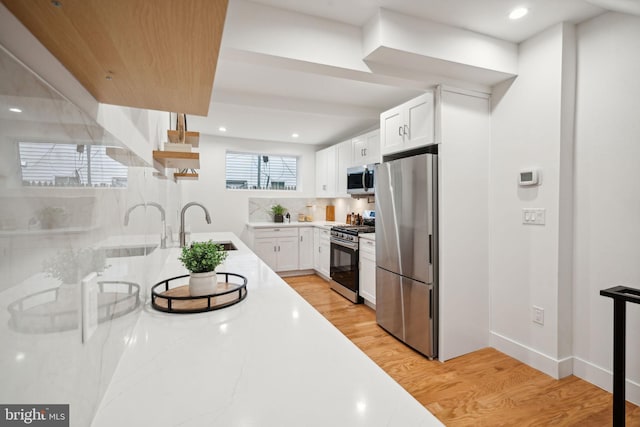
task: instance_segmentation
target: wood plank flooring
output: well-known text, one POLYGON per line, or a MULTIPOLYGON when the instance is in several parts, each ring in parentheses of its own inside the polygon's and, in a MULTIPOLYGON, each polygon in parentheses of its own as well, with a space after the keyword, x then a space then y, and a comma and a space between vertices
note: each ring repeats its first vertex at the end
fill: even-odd
MULTIPOLYGON (((612 395, 597 387, 574 376, 556 380, 492 348, 483 349, 443 363, 429 360, 398 341, 377 325, 374 311, 363 304, 354 305, 330 289, 327 282, 315 275, 284 278, 284 280, 413 396, 447 426, 574 426, 595 427, 611 425, 612 409, 612 395)), ((640 408, 627 402, 626 417, 626 427, 640 427, 640 408)))

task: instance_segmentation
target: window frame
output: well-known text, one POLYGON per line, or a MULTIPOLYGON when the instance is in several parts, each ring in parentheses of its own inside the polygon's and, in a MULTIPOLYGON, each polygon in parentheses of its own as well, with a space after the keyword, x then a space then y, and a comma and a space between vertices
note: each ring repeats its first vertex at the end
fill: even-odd
MULTIPOLYGON (((224 164, 225 181, 224 186, 226 191, 237 191, 244 192, 251 191, 263 194, 266 192, 277 192, 292 193, 301 192, 301 180, 300 171, 301 155, 295 154, 286 154, 270 152, 259 152, 251 150, 245 150, 225 149, 224 164), (247 184, 248 188, 229 188, 227 183, 231 180, 227 179, 228 165, 227 159, 229 154, 234 154, 259 157, 267 156, 272 157, 293 158, 296 162, 296 172, 295 176, 296 180, 295 189, 277 188, 273 188, 271 187, 263 189, 257 188, 252 188, 247 184)), ((271 181, 274 182, 283 182, 281 181, 271 181)), ((240 180, 235 180, 239 182, 240 180)))

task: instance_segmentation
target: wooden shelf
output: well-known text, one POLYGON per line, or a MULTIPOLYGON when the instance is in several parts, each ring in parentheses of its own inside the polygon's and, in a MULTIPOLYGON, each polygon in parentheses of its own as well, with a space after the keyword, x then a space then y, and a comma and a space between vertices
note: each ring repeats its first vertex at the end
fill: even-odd
POLYGON ((174 179, 179 180, 198 180, 200 174, 196 173, 184 173, 180 172, 182 173, 174 173, 174 179))
MULTIPOLYGON (((199 147, 199 142, 200 132, 188 131, 186 133, 185 143, 193 146, 191 147, 199 147)), ((170 143, 179 143, 178 138, 178 130, 167 130, 167 136, 170 143)))
POLYGON ((62 1, 62 8, 51 4, 59 2, 41 1, 1 0, 2 4, 26 26, 30 31, 74 76, 99 102, 162 111, 174 111, 203 116, 207 116, 211 102, 211 96, 228 0, 140 1, 123 0, 101 1, 62 1))
POLYGON ((152 152, 154 160, 164 168, 187 169, 200 169, 199 153, 170 151, 158 151, 156 150, 152 152))

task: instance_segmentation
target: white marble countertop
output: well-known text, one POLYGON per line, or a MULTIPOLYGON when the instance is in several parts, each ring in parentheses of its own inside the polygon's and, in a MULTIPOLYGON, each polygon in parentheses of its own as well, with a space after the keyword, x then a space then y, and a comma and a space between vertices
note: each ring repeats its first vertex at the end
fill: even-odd
MULTIPOLYGON (((193 234, 193 240, 231 240, 238 247, 217 270, 243 274, 248 280, 248 297, 239 304, 214 312, 183 315, 162 313, 154 310, 147 304, 140 317, 92 424, 93 427, 142 425, 169 426, 441 426, 440 422, 271 270, 232 233, 193 234)), ((174 256, 169 256, 156 281, 186 273, 177 259, 178 248, 174 256)))
POLYGON ((344 225, 344 223, 327 221, 301 222, 293 221, 289 223, 285 222, 284 223, 266 222, 251 222, 247 223, 247 227, 252 228, 273 228, 296 227, 313 227, 330 228, 337 225, 344 225))

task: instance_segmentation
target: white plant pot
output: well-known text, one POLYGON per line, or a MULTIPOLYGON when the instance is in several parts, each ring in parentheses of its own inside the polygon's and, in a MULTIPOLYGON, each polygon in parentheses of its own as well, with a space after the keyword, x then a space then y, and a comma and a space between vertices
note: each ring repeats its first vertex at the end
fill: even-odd
POLYGON ((202 296, 211 294, 215 292, 217 288, 217 276, 215 270, 210 272, 198 273, 190 273, 189 286, 189 291, 191 296, 202 296))

